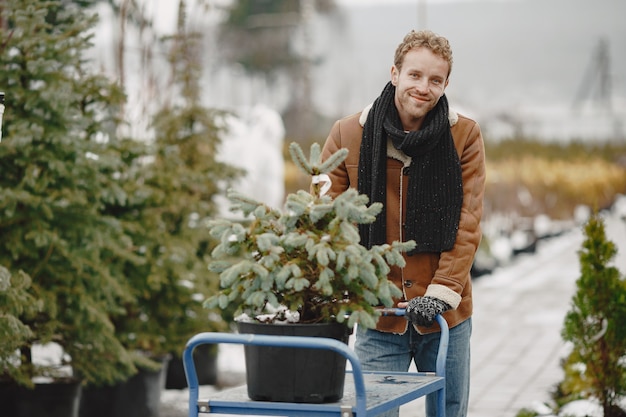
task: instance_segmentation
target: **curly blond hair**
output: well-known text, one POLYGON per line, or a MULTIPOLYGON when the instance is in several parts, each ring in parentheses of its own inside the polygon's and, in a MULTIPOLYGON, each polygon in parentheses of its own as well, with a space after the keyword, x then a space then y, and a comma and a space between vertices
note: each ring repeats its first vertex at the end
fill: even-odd
POLYGON ((446 60, 449 64, 448 77, 451 71, 453 62, 451 46, 448 40, 444 37, 440 36, 429 30, 417 31, 413 30, 405 36, 403 40, 396 49, 394 56, 394 64, 398 70, 401 70, 402 64, 407 53, 414 48, 425 47, 431 50, 432 52, 446 60))

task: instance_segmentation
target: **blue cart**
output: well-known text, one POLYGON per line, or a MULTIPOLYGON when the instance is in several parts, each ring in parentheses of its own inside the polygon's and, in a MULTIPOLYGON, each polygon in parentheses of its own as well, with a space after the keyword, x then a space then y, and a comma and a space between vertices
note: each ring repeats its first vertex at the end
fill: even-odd
POLYGON ((436 317, 441 329, 441 336, 435 373, 414 372, 377 372, 363 371, 356 355, 347 345, 334 339, 315 337, 259 335, 222 333, 201 333, 194 336, 188 341, 183 356, 183 363, 189 388, 189 417, 195 417, 204 413, 240 415, 318 417, 367 417, 374 416, 431 393, 437 393, 437 417, 445 417, 445 366, 449 337, 447 324, 441 315, 436 317), (353 383, 347 377, 344 389, 344 396, 339 402, 319 404, 254 401, 249 399, 245 386, 228 389, 214 394, 211 399, 199 399, 199 387, 197 374, 192 356, 194 348, 202 344, 219 344, 221 343, 285 347, 329 349, 345 356, 350 363, 352 370, 347 372, 347 376, 352 375, 353 383))

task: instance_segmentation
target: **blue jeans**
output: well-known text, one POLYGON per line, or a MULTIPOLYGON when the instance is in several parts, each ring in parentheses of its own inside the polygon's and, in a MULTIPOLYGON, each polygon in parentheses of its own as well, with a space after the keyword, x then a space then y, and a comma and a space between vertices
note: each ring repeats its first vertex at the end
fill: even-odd
MULTIPOLYGON (((401 335, 357 327, 355 350, 364 370, 402 372, 408 371, 412 360, 415 364, 419 372, 434 372, 436 368, 436 359, 439 343, 440 332, 423 335, 419 334, 410 324, 408 331, 401 335)), ((472 326, 471 318, 450 329, 449 347, 446 364, 446 417, 465 417, 467 413, 469 394, 470 370, 470 339, 472 326)), ((430 393, 426 399, 426 416, 431 417, 436 417, 436 395, 430 393)), ((383 414, 387 416, 399 416, 399 409, 383 414)))

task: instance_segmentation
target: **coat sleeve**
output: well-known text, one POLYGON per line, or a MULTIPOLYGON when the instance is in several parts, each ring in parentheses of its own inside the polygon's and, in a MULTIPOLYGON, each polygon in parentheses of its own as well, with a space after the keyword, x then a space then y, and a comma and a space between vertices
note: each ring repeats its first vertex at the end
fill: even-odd
POLYGON ((348 167, 358 162, 358 146, 360 142, 361 127, 358 124, 357 114, 350 117, 335 122, 324 144, 322 151, 322 160, 326 160, 330 156, 342 148, 347 148, 349 153, 346 159, 336 168, 328 174, 332 182, 331 187, 328 193, 333 199, 351 187, 356 187, 355 178, 351 181, 348 167))
POLYGON ((453 248, 449 251, 441 253, 437 269, 425 295, 433 296, 442 299, 455 308, 459 305, 463 289, 470 279, 470 272, 482 235, 480 225, 483 209, 483 201, 486 176, 484 143, 478 123, 465 118, 460 124, 467 125, 459 128, 458 134, 461 140, 455 140, 461 163, 463 184, 463 200, 457 237, 453 248))

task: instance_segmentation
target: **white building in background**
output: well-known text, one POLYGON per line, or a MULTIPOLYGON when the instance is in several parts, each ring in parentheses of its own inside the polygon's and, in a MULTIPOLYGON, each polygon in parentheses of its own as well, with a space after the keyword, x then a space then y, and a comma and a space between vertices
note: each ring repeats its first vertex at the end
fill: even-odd
MULTIPOLYGON (((252 107, 244 108, 236 112, 234 116, 229 116, 225 121, 228 129, 222 137, 222 145, 216 158, 220 161, 245 170, 245 174, 241 179, 234 183, 232 187, 243 194, 277 209, 281 209, 283 205, 285 196, 284 174, 285 170, 284 158, 282 154, 285 134, 284 124, 280 115, 277 111, 263 105, 257 105, 252 107)), ((233 213, 229 211, 230 203, 225 196, 218 196, 215 200, 218 205, 220 217, 240 217, 240 213, 233 213)))

